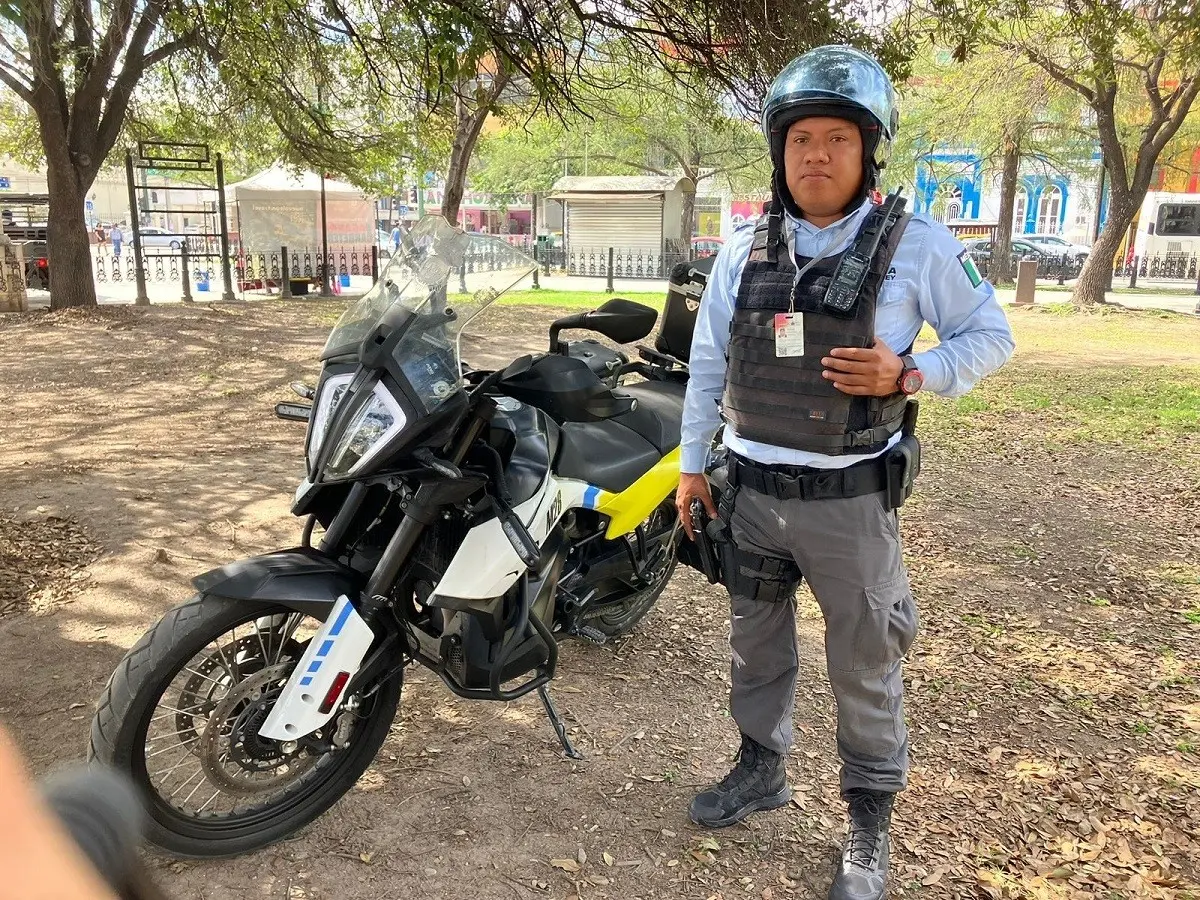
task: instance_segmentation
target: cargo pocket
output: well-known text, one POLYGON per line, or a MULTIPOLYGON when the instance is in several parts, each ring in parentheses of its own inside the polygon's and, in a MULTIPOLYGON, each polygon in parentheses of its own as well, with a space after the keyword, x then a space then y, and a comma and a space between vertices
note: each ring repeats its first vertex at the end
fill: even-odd
POLYGON ((901 659, 913 643, 918 628, 918 617, 907 574, 906 572, 893 579, 864 589, 865 607, 861 625, 856 635, 854 660, 856 669, 873 669, 890 667, 901 659))

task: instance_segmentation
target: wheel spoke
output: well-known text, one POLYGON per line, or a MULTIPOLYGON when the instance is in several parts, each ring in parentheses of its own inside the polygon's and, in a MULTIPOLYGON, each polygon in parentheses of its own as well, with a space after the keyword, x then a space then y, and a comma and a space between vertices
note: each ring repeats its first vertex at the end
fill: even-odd
POLYGON ((227 686, 227 682, 221 681, 210 677, 189 667, 185 667, 183 671, 187 672, 196 677, 198 677, 215 685, 220 686, 227 686))
POLYGON ((184 781, 169 795, 168 799, 172 799, 178 795, 184 788, 188 786, 197 775, 203 776, 203 767, 198 765, 196 771, 184 781))
POLYGON ((218 791, 214 792, 213 796, 207 801, 197 810, 197 814, 204 811, 221 793, 218 789, 218 791))

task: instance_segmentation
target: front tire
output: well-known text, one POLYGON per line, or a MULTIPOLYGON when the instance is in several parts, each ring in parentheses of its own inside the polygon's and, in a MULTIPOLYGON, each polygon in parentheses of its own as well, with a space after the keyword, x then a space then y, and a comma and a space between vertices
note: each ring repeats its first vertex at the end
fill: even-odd
POLYGON ((127 654, 109 680, 92 722, 88 758, 130 774, 139 788, 149 816, 147 840, 170 853, 190 857, 223 857, 246 853, 284 839, 322 814, 348 792, 372 761, 387 736, 400 700, 401 678, 393 675, 362 699, 358 709, 344 708, 329 725, 345 746, 319 754, 257 738, 257 728, 270 705, 270 696, 298 660, 304 646, 296 637, 302 616, 285 607, 201 594, 168 612, 127 654), (276 773, 285 785, 270 800, 254 801, 267 791, 253 776, 276 773), (232 810, 207 809, 220 795, 223 785, 235 799, 232 810), (147 737, 155 721, 166 719, 176 728, 174 735, 147 737), (159 782, 151 760, 166 753, 166 777, 159 782), (245 771, 226 771, 235 754, 245 761, 245 771), (265 631, 263 623, 279 623, 278 643, 265 631), (174 687, 182 678, 186 685, 176 700, 174 687), (235 800, 238 795, 252 798, 241 809, 235 800), (216 784, 213 800, 200 804, 216 784), (238 630, 249 626, 250 634, 237 638, 238 630), (218 643, 233 634, 232 643, 218 643), (213 753, 218 744, 228 749, 213 753))

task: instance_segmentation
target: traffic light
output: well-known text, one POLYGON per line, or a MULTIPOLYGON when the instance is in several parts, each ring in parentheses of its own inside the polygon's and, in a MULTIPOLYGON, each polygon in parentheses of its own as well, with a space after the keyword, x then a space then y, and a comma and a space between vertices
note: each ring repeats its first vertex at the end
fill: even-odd
POLYGON ((414 186, 409 189, 408 204, 410 207, 414 207, 418 206, 418 189, 414 186))

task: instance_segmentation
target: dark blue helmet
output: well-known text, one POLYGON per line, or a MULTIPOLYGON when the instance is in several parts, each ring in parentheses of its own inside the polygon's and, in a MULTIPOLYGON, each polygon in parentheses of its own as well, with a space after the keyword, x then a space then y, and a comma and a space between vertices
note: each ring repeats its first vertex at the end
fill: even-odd
POLYGON ((779 73, 764 98, 761 124, 776 166, 782 165, 782 147, 788 129, 796 120, 813 116, 829 116, 848 119, 857 123, 862 131, 865 150, 876 171, 885 165, 898 129, 898 113, 895 90, 886 72, 876 60, 856 49, 846 46, 829 45, 814 49, 796 58, 779 73))

